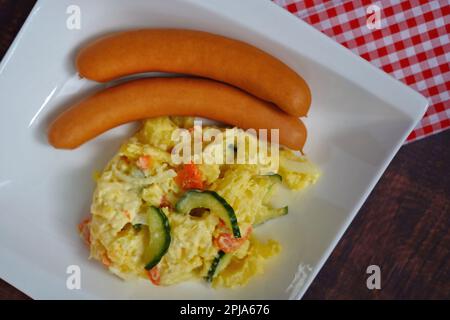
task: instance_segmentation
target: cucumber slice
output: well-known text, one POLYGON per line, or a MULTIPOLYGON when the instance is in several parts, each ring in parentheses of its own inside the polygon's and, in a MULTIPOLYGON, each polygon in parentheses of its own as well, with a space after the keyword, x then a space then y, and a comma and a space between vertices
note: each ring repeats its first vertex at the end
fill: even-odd
POLYGON ((270 201, 276 189, 282 182, 282 176, 278 174, 270 174, 268 175, 261 175, 256 178, 259 179, 264 179, 264 185, 267 186, 267 192, 264 197, 263 202, 266 210, 260 211, 256 216, 253 225, 256 226, 261 225, 269 220, 288 214, 288 208, 287 206, 279 208, 274 208, 270 205, 270 201))
POLYGON ((228 254, 222 251, 219 251, 217 255, 214 259, 208 271, 208 273, 206 277, 205 278, 207 282, 212 282, 213 279, 222 271, 226 268, 230 262, 232 257, 232 254, 228 253, 228 254))
POLYGON ((218 215, 232 231, 235 238, 240 238, 241 236, 240 230, 234 210, 226 201, 226 200, 219 196, 216 192, 208 190, 203 191, 201 190, 193 189, 186 192, 177 203, 175 207, 178 212, 184 214, 188 214, 192 209, 199 208, 205 208, 210 210, 214 214, 218 215))
POLYGON ((272 180, 274 184, 277 183, 281 183, 282 181, 282 176, 278 174, 267 174, 269 175, 264 175, 261 177, 267 177, 267 178, 272 180))
POLYGON ((170 245, 171 239, 169 222, 166 216, 162 210, 153 206, 148 208, 147 213, 149 233, 149 242, 145 250, 144 258, 147 263, 145 269, 149 270, 159 263, 161 259, 166 253, 170 245))
POLYGON ((265 197, 270 197, 274 192, 277 189, 273 187, 279 186, 282 182, 282 176, 278 174, 270 174, 266 175, 260 175, 255 177, 255 179, 259 180, 263 179, 265 185, 267 185, 267 196, 265 197))
POLYGON ((267 189, 267 191, 264 197, 263 202, 264 204, 268 204, 276 191, 279 185, 281 185, 282 181, 282 176, 278 174, 270 174, 266 175, 260 175, 255 177, 256 180, 262 182, 263 184, 267 189))
POLYGON ((275 218, 277 218, 288 214, 288 206, 284 206, 286 207, 278 208, 269 208, 269 213, 263 217, 261 217, 259 216, 256 220, 255 218, 254 225, 255 227, 264 223, 275 218))

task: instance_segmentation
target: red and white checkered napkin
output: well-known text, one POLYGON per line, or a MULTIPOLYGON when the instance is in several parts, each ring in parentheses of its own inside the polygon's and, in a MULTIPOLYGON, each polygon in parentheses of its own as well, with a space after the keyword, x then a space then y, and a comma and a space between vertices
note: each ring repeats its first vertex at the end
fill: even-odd
POLYGON ((410 142, 440 132, 450 127, 450 70, 449 66, 450 56, 450 0, 415 0, 411 1, 391 0, 306 0, 302 1, 286 0, 272 0, 276 3, 378 67, 422 94, 429 99, 430 105, 424 117, 406 140, 410 142), (367 28, 367 20, 374 13, 366 13, 367 8, 372 4, 380 7, 381 19, 381 29, 371 29, 367 28))

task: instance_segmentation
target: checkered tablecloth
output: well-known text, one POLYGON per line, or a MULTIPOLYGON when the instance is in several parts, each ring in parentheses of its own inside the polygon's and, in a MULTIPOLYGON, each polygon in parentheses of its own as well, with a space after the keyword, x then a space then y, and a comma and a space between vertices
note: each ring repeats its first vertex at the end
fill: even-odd
POLYGON ((276 3, 378 67, 422 94, 429 99, 430 105, 425 115, 416 128, 412 131, 406 142, 410 142, 440 132, 450 127, 450 70, 449 66, 450 56, 450 0, 414 0, 410 1, 392 0, 305 0, 301 1, 289 0, 272 0, 276 3), (374 22, 371 18, 375 15, 374 11, 367 12, 367 8, 372 5, 376 5, 380 10, 380 28, 369 29, 366 21, 374 22))

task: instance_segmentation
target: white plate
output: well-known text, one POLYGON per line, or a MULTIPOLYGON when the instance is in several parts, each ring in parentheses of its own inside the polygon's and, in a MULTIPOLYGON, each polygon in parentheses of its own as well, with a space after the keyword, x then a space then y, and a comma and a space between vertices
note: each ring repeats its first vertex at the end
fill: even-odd
POLYGON ((34 298, 193 298, 220 298, 291 299, 300 298, 310 284, 410 131, 426 110, 428 100, 390 77, 269 1, 173 0, 96 0, 40 0, 0 65, 0 277, 34 298), (46 129, 50 119, 69 101, 85 95, 94 85, 77 81, 73 63, 75 52, 84 42, 106 32, 135 27, 169 27, 199 29, 243 40, 277 56, 301 74, 311 86, 314 101, 307 122, 309 134, 306 150, 310 158, 322 168, 323 175, 318 184, 295 197, 288 216, 261 227, 257 232, 262 236, 278 239, 284 245, 281 255, 270 262, 265 275, 254 278, 248 286, 237 290, 213 290, 201 283, 188 283, 166 288, 157 288, 146 282, 124 282, 108 273, 97 262, 87 260, 88 253, 76 231, 76 225, 88 213, 94 184, 90 173, 103 167, 130 131, 129 125, 115 129, 74 151, 55 150, 46 143, 46 129), (66 267, 77 264, 81 269, 81 290, 67 290, 66 285, 66 267), (81 10, 81 30, 69 30, 66 26, 68 5, 78 5, 81 10))

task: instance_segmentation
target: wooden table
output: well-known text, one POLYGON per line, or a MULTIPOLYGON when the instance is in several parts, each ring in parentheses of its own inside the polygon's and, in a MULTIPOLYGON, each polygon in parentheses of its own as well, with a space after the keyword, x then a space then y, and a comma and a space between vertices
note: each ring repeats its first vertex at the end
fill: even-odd
MULTIPOLYGON (((450 156, 450 130, 403 147, 393 161, 315 280, 304 297, 306 299, 446 299, 450 298, 450 156), (366 267, 373 264, 381 267, 381 290, 368 290, 366 286, 366 267)), ((35 2, 34 0, 0 0, 0 58, 4 55, 22 25, 35 2)), ((0 279, 0 299, 30 299, 27 296, 0 279)))

